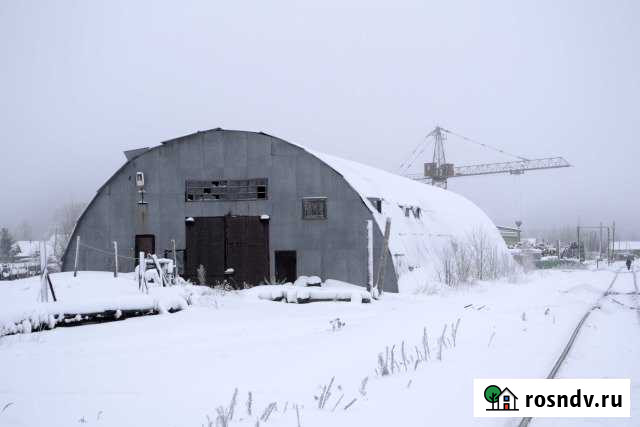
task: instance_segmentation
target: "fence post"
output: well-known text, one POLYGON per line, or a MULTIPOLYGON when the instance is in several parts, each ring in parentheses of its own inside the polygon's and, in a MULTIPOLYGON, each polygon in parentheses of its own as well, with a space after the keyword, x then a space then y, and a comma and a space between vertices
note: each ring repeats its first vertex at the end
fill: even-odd
POLYGON ((378 272, 377 283, 378 295, 382 295, 383 291, 385 272, 387 252, 388 252, 388 246, 390 234, 391 220, 390 218, 387 218, 385 225, 384 239, 380 259, 380 263, 378 272))
POLYGON ((140 253, 139 251, 139 256, 138 261, 139 259, 138 270, 138 274, 139 290, 142 291, 142 286, 145 281, 144 275, 145 275, 146 264, 145 253, 141 251, 140 253))
POLYGON ((48 302, 48 293, 47 270, 47 262, 46 243, 43 241, 39 242, 40 250, 40 263, 41 275, 40 279, 41 283, 40 296, 40 302, 48 302))
POLYGON ((74 266, 74 277, 77 277, 78 269, 79 248, 80 244, 80 237, 78 234, 76 241, 75 255, 74 266))
POLYGON ((366 220, 367 230, 367 290, 373 295, 374 278, 373 271, 373 220, 366 220))
POLYGON ((175 239, 173 239, 171 240, 172 246, 172 252, 174 264, 174 280, 178 273, 177 257, 176 248, 176 243, 175 239))
POLYGON ((114 269, 114 278, 117 278, 118 276, 118 272, 119 268, 118 267, 118 248, 117 241, 115 241, 113 242, 114 248, 115 264, 114 269))

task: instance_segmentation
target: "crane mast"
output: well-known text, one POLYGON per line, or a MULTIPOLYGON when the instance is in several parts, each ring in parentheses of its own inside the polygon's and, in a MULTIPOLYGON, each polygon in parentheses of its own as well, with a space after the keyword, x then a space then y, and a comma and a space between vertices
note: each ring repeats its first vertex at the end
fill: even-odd
POLYGON ((431 184, 446 189, 448 179, 457 177, 509 173, 507 174, 519 175, 527 171, 561 168, 572 166, 562 157, 553 157, 534 159, 529 159, 508 153, 503 150, 473 140, 438 126, 429 133, 426 138, 433 137, 434 143, 432 162, 424 164, 424 174, 404 174, 409 178, 431 184), (451 134, 468 141, 519 159, 518 161, 456 166, 452 163, 447 163, 444 146, 447 134, 451 134))

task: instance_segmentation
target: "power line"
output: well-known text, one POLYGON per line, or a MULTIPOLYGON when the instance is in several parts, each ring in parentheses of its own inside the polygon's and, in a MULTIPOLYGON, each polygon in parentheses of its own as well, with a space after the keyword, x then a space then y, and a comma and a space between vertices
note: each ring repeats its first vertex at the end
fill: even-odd
MULTIPOLYGON (((80 242, 80 246, 94 250, 103 253, 107 255, 114 256, 114 252, 112 251, 108 251, 98 248, 88 245, 84 243, 80 242)), ((136 258, 126 256, 122 255, 116 255, 120 258, 128 259, 132 260, 136 260, 136 258)))
POLYGON ((399 169, 400 173, 406 173, 411 166, 412 166, 415 161, 425 150, 428 147, 434 142, 427 142, 432 135, 437 131, 434 129, 425 136, 418 144, 414 149, 407 159, 400 165, 399 169))
POLYGON ((432 143, 427 141, 431 133, 423 138, 409 155, 400 165, 398 169, 400 173, 406 172, 413 164, 416 158, 421 155, 428 146, 432 143))
POLYGON ((444 128, 440 128, 444 131, 460 138, 467 141, 481 146, 498 152, 511 157, 517 158, 521 160, 527 161, 531 159, 520 156, 512 154, 506 151, 478 141, 473 139, 457 133, 444 128))

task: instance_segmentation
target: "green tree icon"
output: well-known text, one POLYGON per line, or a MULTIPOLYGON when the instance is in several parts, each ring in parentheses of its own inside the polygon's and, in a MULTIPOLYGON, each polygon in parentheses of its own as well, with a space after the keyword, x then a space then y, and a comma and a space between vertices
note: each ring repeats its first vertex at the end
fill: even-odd
POLYGON ((489 402, 492 403, 492 410, 495 409, 495 403, 498 402, 498 398, 501 392, 500 388, 494 385, 490 385, 485 389, 484 394, 485 399, 489 402))

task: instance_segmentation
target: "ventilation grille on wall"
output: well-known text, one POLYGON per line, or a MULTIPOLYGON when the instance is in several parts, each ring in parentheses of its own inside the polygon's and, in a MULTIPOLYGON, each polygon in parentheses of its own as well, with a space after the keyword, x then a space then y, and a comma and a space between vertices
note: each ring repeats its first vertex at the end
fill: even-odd
POLYGON ((185 200, 188 202, 199 201, 249 200, 268 199, 268 178, 253 178, 255 179, 235 180, 222 179, 214 180, 186 180, 185 200))
POLYGON ((327 219, 327 197, 306 197, 302 199, 302 218, 307 220, 314 219, 327 219))

